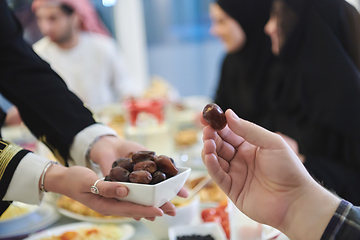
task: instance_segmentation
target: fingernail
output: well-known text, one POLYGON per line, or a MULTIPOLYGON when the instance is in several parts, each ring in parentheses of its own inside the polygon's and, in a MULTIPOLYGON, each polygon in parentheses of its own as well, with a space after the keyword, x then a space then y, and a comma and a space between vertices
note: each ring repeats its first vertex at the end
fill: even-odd
POLYGON ((116 191, 116 194, 120 197, 126 197, 128 193, 128 190, 124 187, 118 187, 116 191))
POLYGON ((176 210, 172 210, 172 211, 165 212, 165 214, 171 216, 175 216, 176 214, 176 210))
POLYGON ((240 119, 235 113, 232 109, 231 112, 231 117, 235 120, 239 120, 240 119))
POLYGON ((157 216, 163 216, 164 213, 162 209, 159 210, 161 211, 160 215, 157 216))

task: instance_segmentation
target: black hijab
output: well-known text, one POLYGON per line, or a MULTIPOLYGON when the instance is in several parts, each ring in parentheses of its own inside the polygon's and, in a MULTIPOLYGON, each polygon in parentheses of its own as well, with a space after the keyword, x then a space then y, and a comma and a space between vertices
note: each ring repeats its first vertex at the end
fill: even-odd
POLYGON ((230 108, 243 118, 257 123, 266 127, 270 127, 266 123, 265 119, 268 109, 268 105, 264 96, 266 91, 265 82, 266 84, 268 70, 273 58, 270 39, 264 32, 264 27, 269 18, 271 4, 271 0, 218 0, 217 3, 227 14, 238 22, 243 29, 246 35, 246 43, 243 48, 236 52, 227 54, 223 62, 220 81, 218 87, 215 101, 224 109, 230 108))
MULTIPOLYGON (((359 43, 360 19, 356 10, 343 0, 282 0, 297 16, 297 20, 286 38, 285 44, 280 51, 280 59, 285 67, 283 72, 285 76, 281 83, 282 92, 277 97, 277 107, 293 114, 302 111, 301 117, 334 130, 343 135, 356 140, 360 140, 360 58, 359 43)), ((282 22, 292 21, 285 18, 290 15, 284 10, 282 22)))
POLYGON ((358 186, 360 165, 360 55, 359 45, 360 19, 358 12, 344 0, 280 0, 283 4, 282 11, 276 13, 279 18, 279 27, 284 33, 285 42, 280 51, 281 70, 273 80, 273 98, 274 108, 276 112, 274 120, 276 130, 295 139, 299 145, 300 152, 306 156, 305 166, 317 178, 327 184, 341 196, 347 198, 356 204, 360 204, 360 190, 358 186))

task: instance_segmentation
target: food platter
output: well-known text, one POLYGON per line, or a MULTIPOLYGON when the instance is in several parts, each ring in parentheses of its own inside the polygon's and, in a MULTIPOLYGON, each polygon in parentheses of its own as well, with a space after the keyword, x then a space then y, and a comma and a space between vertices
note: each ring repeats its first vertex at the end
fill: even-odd
MULTIPOLYGON (((81 229, 86 228, 101 227, 101 225, 99 225, 87 222, 82 222, 78 223, 74 223, 48 229, 32 235, 25 239, 28 240, 38 240, 51 237, 54 236, 58 236, 67 232, 72 231, 78 231, 81 229)), ((115 240, 127 240, 131 238, 135 233, 135 230, 133 226, 129 224, 123 224, 121 225, 116 225, 115 228, 121 233, 121 237, 115 240)))
POLYGON ((113 216, 105 216, 98 213, 86 206, 72 199, 65 196, 61 196, 57 199, 56 203, 58 212, 65 216, 76 220, 97 223, 124 223, 136 221, 132 218, 113 216))
MULTIPOLYGON (((17 216, 16 217, 0 221, 0 238, 8 238, 15 237, 26 236, 31 233, 44 229, 49 226, 56 222, 60 217, 56 210, 53 206, 49 204, 44 202, 39 206, 33 206, 29 205, 29 211, 25 214, 17 216)), ((14 204, 19 204, 18 202, 14 204)), ((23 204, 20 205, 24 206, 23 204)))
POLYGON ((98 223, 125 223, 134 222, 136 221, 132 218, 118 217, 120 218, 104 218, 87 216, 75 213, 62 208, 58 208, 59 213, 60 213, 65 216, 76 220, 89 222, 98 223))
POLYGON ((30 214, 31 214, 36 211, 39 207, 40 206, 35 205, 31 205, 20 202, 13 202, 9 207, 3 214, 0 218, 0 223, 11 222, 15 222, 19 219, 23 218, 30 214))
MULTIPOLYGON (((227 199, 227 197, 222 191, 215 183, 211 181, 210 183, 209 183, 200 190, 197 194, 199 195, 200 199, 200 204, 201 208, 208 208, 215 207, 223 200, 227 199)), ((185 185, 188 189, 191 189, 195 187, 197 183, 198 183, 209 174, 205 171, 192 171, 185 185)))

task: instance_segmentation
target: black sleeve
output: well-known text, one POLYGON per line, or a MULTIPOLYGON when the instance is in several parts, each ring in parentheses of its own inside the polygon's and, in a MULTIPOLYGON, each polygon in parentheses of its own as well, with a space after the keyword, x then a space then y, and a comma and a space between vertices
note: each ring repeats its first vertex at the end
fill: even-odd
POLYGON ((24 40, 22 34, 22 28, 7 5, 6 1, 0 0, 0 92, 17 107, 24 122, 34 135, 48 146, 53 151, 57 158, 65 164, 69 154, 69 149, 76 134, 88 126, 95 123, 91 112, 83 106, 83 104, 79 98, 69 91, 63 80, 53 71, 49 65, 40 58, 24 40))

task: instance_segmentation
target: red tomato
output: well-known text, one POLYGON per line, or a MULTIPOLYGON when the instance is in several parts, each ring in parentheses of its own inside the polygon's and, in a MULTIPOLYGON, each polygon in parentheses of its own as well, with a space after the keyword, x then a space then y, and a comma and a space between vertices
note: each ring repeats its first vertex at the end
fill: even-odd
POLYGON ((205 209, 203 210, 201 216, 202 214, 202 218, 205 222, 208 219, 213 218, 214 218, 214 217, 216 214, 216 209, 212 208, 207 208, 209 209, 205 209))
POLYGON ((217 211, 217 216, 219 216, 220 217, 222 221, 228 221, 229 219, 228 213, 224 211, 217 211))
POLYGON ((203 210, 201 215, 204 222, 218 222, 221 224, 228 239, 230 239, 230 230, 228 212, 225 210, 227 206, 227 201, 222 201, 219 205, 218 207, 214 208, 205 209, 203 210))
POLYGON ((220 222, 221 224, 221 218, 219 216, 213 215, 208 216, 205 220, 203 218, 204 222, 220 222))
POLYGON ((227 237, 227 239, 230 239, 230 229, 229 225, 228 225, 224 227, 223 225, 223 228, 225 233, 227 237))

